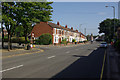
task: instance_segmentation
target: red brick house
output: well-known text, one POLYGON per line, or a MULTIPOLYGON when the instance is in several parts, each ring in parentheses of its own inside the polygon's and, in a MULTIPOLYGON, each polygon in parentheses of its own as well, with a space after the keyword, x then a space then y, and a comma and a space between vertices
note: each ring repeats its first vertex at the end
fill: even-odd
POLYGON ((40 23, 35 25, 31 33, 32 41, 34 38, 34 40, 38 38, 39 37, 41 37, 39 36, 45 33, 50 33, 52 35, 53 41, 52 39, 53 43, 57 44, 61 42, 63 39, 67 39, 67 41, 72 42, 72 41, 74 38, 77 42, 86 40, 85 34, 84 36, 82 33, 78 32, 78 30, 73 30, 73 27, 71 27, 71 29, 67 27, 67 25, 64 27, 59 24, 59 22, 57 22, 57 24, 49 22, 40 22, 40 23))

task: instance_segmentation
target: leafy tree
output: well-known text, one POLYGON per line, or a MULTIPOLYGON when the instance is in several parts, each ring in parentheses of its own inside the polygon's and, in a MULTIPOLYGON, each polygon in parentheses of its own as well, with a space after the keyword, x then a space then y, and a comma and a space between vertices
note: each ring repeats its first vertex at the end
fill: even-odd
POLYGON ((24 35, 24 27, 22 26, 17 26, 14 33, 14 36, 21 37, 25 36, 24 35))
POLYGON ((1 25, 5 25, 6 30, 7 28, 8 36, 8 51, 10 48, 11 42, 11 38, 13 34, 15 31, 16 29, 16 32, 18 32, 17 30, 19 30, 14 28, 16 28, 16 25, 18 29, 18 27, 23 27, 23 30, 20 30, 24 32, 25 41, 27 44, 27 38, 30 33, 32 29, 32 25, 33 26, 37 23, 41 22, 41 21, 45 22, 47 21, 51 21, 50 17, 51 18, 50 14, 51 15, 52 15, 51 13, 53 8, 49 5, 53 3, 51 2, 3 2, 2 5, 2 22, 3 24, 1 25))
POLYGON ((115 38, 114 31, 114 20, 115 20, 115 31, 117 31, 117 29, 120 23, 120 20, 116 19, 108 19, 107 19, 103 21, 99 24, 99 28, 97 29, 99 29, 99 33, 105 33, 105 37, 106 39, 105 40, 110 42, 113 38, 114 36, 115 38))
POLYGON ((11 47, 12 49, 11 44, 11 37, 13 33, 15 28, 16 22, 14 19, 15 19, 14 14, 15 8, 14 7, 15 3, 11 2, 5 2, 7 3, 2 3, 2 22, 5 26, 6 29, 8 33, 8 49, 9 51, 11 47))
POLYGON ((16 13, 18 18, 19 19, 17 19, 20 24, 24 27, 24 30, 25 42, 27 42, 27 37, 30 33, 32 29, 32 26, 36 24, 34 23, 39 23, 41 21, 46 22, 47 21, 51 21, 51 18, 50 20, 52 13, 51 15, 52 9, 51 11, 52 7, 49 5, 53 3, 51 2, 18 2, 16 7, 17 7, 17 13, 16 13))

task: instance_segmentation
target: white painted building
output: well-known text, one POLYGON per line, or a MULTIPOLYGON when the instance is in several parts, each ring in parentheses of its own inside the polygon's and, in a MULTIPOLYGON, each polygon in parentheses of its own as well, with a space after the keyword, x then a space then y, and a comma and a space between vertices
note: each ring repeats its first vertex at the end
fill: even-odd
POLYGON ((53 43, 57 44, 61 43, 63 39, 65 39, 69 42, 72 42, 73 40, 74 38, 76 42, 83 41, 84 41, 86 37, 84 37, 86 36, 81 33, 77 31, 79 30, 73 30, 73 27, 70 28, 72 29, 68 28, 67 29, 67 24, 65 27, 60 25, 58 21, 57 24, 49 22, 40 22, 40 24, 35 25, 31 33, 32 38, 34 35, 35 39, 37 36, 37 38, 41 35, 45 33, 50 33, 52 36, 52 43, 55 44, 53 43))

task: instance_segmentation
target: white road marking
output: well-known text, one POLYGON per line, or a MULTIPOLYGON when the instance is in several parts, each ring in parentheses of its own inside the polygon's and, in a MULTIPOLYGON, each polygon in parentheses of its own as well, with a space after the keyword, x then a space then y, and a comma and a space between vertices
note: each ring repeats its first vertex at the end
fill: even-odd
POLYGON ((68 50, 66 53, 70 53, 68 50))
POLYGON ((24 65, 20 65, 15 67, 10 68, 0 71, 0 73, 8 71, 14 69, 22 67, 24 65))
POLYGON ((51 56, 49 57, 47 58, 49 59, 54 57, 56 56, 51 56))

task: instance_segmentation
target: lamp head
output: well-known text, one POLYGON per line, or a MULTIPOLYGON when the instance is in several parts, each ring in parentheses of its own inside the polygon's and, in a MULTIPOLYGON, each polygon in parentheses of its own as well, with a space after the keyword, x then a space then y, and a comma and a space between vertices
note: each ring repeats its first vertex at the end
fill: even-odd
POLYGON ((107 7, 109 6, 104 6, 107 7))

